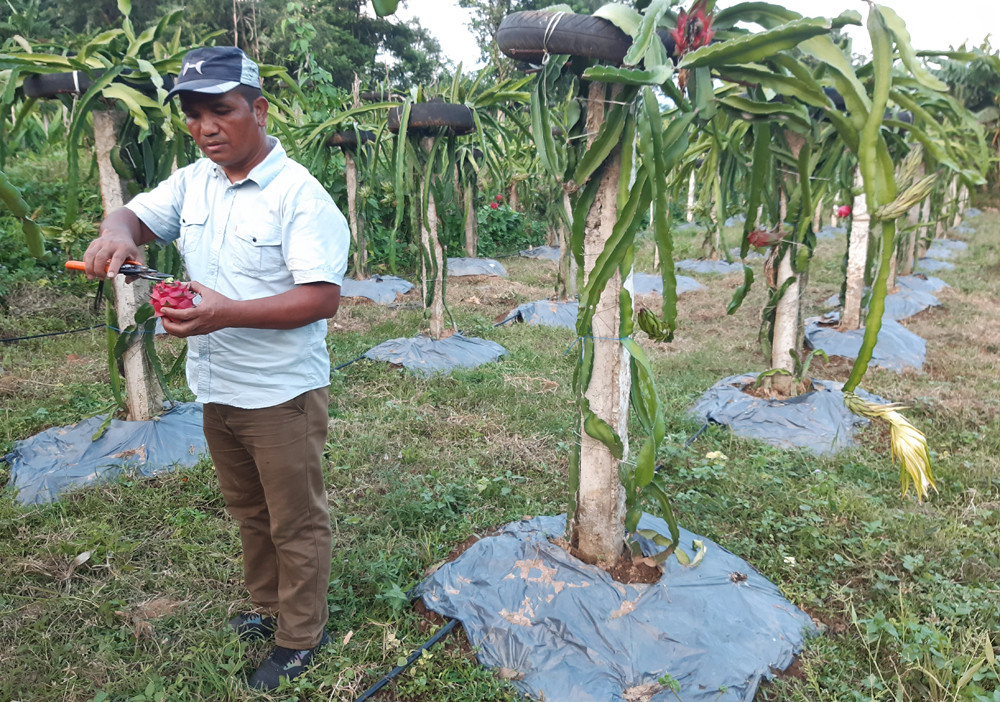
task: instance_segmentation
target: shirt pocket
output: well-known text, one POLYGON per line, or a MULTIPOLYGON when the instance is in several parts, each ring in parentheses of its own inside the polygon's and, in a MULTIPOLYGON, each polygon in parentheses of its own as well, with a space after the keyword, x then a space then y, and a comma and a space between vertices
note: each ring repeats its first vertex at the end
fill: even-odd
POLYGON ((280 228, 264 224, 239 225, 233 232, 232 247, 232 256, 233 264, 237 271, 252 277, 268 279, 284 271, 285 266, 281 243, 282 235, 280 228))
POLYGON ((208 218, 208 212, 186 211, 181 213, 179 228, 179 237, 177 243, 178 249, 183 258, 195 251, 205 235, 206 225, 208 218))

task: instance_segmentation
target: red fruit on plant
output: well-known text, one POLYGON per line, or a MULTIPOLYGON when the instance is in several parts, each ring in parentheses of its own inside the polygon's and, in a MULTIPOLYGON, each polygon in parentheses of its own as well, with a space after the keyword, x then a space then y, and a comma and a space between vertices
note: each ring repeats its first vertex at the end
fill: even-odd
POLYGON ((189 284, 176 281, 164 281, 158 283, 151 291, 151 301, 156 317, 162 317, 162 308, 167 307, 178 309, 186 309, 194 306, 195 293, 190 288, 189 284))
POLYGON ((498 194, 495 197, 495 201, 499 203, 500 202, 502 201, 502 195, 498 194))
POLYGON ((779 229, 769 230, 760 229, 752 231, 748 236, 749 243, 754 247, 763 248, 769 247, 783 239, 789 233, 779 229))
POLYGON ((494 202, 491 202, 490 205, 491 209, 495 210, 498 209, 498 204, 495 200, 494 202))
POLYGON ((851 215, 852 211, 851 207, 846 205, 838 207, 836 213, 839 218, 847 217, 851 215))

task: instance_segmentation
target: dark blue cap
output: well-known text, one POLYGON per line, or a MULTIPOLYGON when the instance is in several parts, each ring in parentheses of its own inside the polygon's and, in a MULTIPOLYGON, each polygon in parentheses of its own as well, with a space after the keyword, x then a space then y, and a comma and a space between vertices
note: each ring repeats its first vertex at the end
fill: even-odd
POLYGON ((243 51, 236 47, 206 47, 193 50, 187 53, 183 61, 181 71, 168 95, 170 97, 180 92, 188 91, 206 94, 223 94, 242 84, 260 89, 259 67, 243 51))

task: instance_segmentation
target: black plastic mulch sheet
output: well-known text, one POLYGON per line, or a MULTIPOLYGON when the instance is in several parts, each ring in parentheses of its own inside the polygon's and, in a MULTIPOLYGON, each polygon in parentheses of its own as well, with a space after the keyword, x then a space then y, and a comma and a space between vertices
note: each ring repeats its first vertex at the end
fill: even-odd
MULTIPOLYGON (((636 295, 655 294, 662 295, 663 289, 662 276, 658 274, 640 273, 634 273, 632 277, 633 290, 636 295)), ((703 284, 688 276, 679 275, 675 276, 676 282, 676 292, 678 296, 687 293, 706 288, 703 284)))
POLYGON ((935 239, 925 253, 926 258, 939 259, 949 259, 954 255, 965 251, 969 248, 965 241, 945 239, 935 239))
MULTIPOLYGON (((920 371, 926 359, 926 341, 894 320, 883 317, 883 321, 869 367, 875 366, 901 372, 908 367, 920 371)), ((829 356, 839 356, 855 360, 861 347, 865 330, 837 331, 834 326, 839 316, 834 313, 823 317, 807 319, 805 323, 805 338, 810 347, 824 351, 829 356)))
POLYGON ((558 247, 550 246, 539 246, 519 251, 521 257, 554 261, 558 261, 562 250, 558 247))
MULTIPOLYGON (((830 455, 854 446, 854 436, 857 429, 868 424, 868 420, 853 414, 845 406, 841 389, 844 385, 833 381, 813 380, 814 391, 786 400, 770 400, 749 395, 742 389, 756 381, 758 373, 731 376, 723 379, 706 391, 692 408, 692 413, 702 421, 726 426, 737 436, 754 439, 783 448, 802 448, 819 455, 830 455)), ((882 403, 881 399, 859 390, 857 394, 864 399, 882 403)))
MULTIPOLYGON (((565 516, 544 516, 509 524, 496 535, 479 540, 454 561, 443 565, 416 587, 416 593, 430 610, 460 620, 481 664, 514 672, 512 684, 527 695, 550 702, 622 702, 629 700, 704 702, 751 702, 761 681, 788 667, 801 649, 806 635, 816 630, 809 617, 783 597, 778 589, 742 559, 710 541, 681 528, 681 547, 693 555, 692 540, 702 539, 708 551, 697 567, 684 567, 669 557, 661 581, 651 585, 626 585, 613 581, 605 571, 577 560, 547 539, 564 536, 565 516), (656 682, 668 674, 680 684, 679 698, 656 682)), ((638 527, 669 534, 665 521, 643 514, 638 527)), ((641 538, 647 556, 662 549, 641 538)))
POLYGON ((363 357, 402 366, 415 373, 427 376, 446 373, 457 368, 471 368, 495 361, 508 352, 497 343, 484 339, 464 336, 457 333, 449 337, 438 340, 425 336, 408 337, 392 339, 384 342, 366 352, 363 357))
MULTIPOLYGON (((550 300, 541 300, 522 304, 510 312, 500 324, 512 322, 522 322, 530 325, 547 326, 576 329, 579 306, 577 300, 560 301, 550 300)), ((632 278, 634 293, 638 295, 651 294, 662 294, 662 278, 658 275, 642 273, 635 273, 632 278)), ((685 276, 676 276, 678 296, 679 295, 706 287, 692 278, 685 276)))
POLYGON ((388 304, 396 301, 398 295, 405 294, 414 288, 413 284, 406 280, 395 276, 387 275, 376 275, 364 280, 345 278, 341 286, 341 297, 363 297, 371 300, 379 304, 388 304))
POLYGON ((25 440, 15 442, 13 450, 3 458, 10 466, 12 487, 16 494, 16 500, 23 505, 47 503, 57 500, 63 493, 90 485, 112 481, 123 475, 138 475, 150 477, 160 473, 193 466, 208 453, 202 427, 202 406, 197 403, 180 403, 156 419, 145 421, 112 420, 102 438, 91 440, 105 419, 100 416, 86 419, 74 425, 51 428, 25 440))
POLYGON ((705 274, 715 274, 719 275, 738 274, 743 274, 743 264, 738 262, 728 262, 719 260, 697 259, 686 259, 675 262, 675 269, 705 274))
POLYGON ((938 292, 946 288, 950 287, 946 282, 939 278, 922 274, 916 274, 897 278, 897 285, 921 292, 934 293, 938 292))
MULTIPOLYGON (((751 247, 748 251, 745 261, 751 263, 762 261, 766 259, 766 256, 758 251, 751 247)), ((741 251, 740 247, 734 247, 729 249, 729 255, 733 260, 740 259, 740 255, 741 251)))
MULTIPOLYGON (((909 318, 931 307, 941 306, 940 300, 932 293, 948 285, 939 279, 920 275, 901 277, 897 279, 897 291, 887 295, 885 299, 885 308, 883 318, 899 321, 909 318)), ((840 306, 840 300, 838 295, 834 295, 823 302, 828 306, 840 306)))
POLYGON ((575 329, 579 310, 579 304, 577 300, 558 301, 552 300, 540 300, 535 302, 523 303, 509 313, 502 323, 519 322, 537 326, 546 326, 575 329))
POLYGON ((508 279, 508 274, 504 266, 494 259, 478 258, 447 258, 447 277, 480 276, 495 276, 508 279))
POLYGON ((840 235, 846 234, 846 228, 841 226, 825 226, 816 232, 817 239, 833 239, 840 235))
POLYGON ((955 265, 947 261, 944 261, 934 258, 923 257, 918 260, 916 268, 923 271, 932 272, 951 270, 955 269, 955 265))

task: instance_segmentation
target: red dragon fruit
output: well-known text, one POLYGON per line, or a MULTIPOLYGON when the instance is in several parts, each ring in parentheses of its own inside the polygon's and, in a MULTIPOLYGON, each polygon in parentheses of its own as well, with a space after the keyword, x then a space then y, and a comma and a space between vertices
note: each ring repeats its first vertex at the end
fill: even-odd
POLYGON ((839 218, 844 218, 850 216, 852 212, 851 207, 847 205, 843 205, 837 208, 836 213, 839 218))
POLYGON ((195 294, 191 289, 189 284, 176 281, 164 281, 158 283, 152 290, 151 301, 156 317, 162 317, 162 308, 167 307, 178 309, 186 309, 193 306, 195 294))

